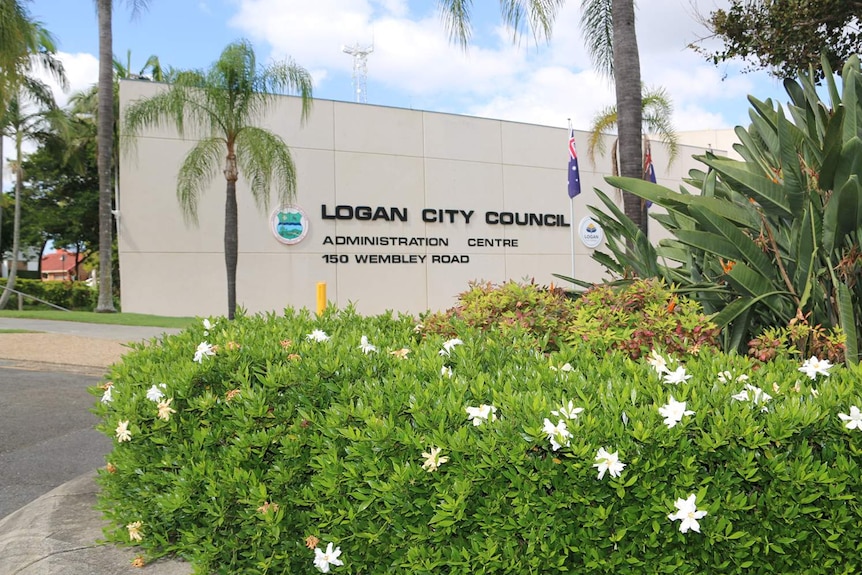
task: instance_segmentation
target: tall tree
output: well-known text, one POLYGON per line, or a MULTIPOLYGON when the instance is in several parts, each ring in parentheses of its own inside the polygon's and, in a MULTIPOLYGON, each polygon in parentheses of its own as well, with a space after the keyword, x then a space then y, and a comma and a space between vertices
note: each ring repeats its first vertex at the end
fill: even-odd
MULTIPOLYGON (((612 75, 615 85, 616 104, 618 112, 617 128, 619 141, 621 175, 640 178, 642 173, 641 138, 642 113, 641 108, 641 79, 638 47, 635 31, 634 0, 582 0, 582 26, 586 35, 586 43, 598 69, 612 75)), ((501 0, 501 10, 504 21, 512 28, 515 39, 525 29, 529 28, 537 40, 550 37, 558 10, 566 0, 501 0)), ((471 35, 470 16, 471 3, 460 0, 437 0, 442 18, 451 38, 466 47, 471 35)), ((632 194, 624 193, 624 212, 646 233, 648 221, 645 202, 632 194)))
POLYGON ((862 0, 731 0, 727 9, 717 9, 703 19, 712 36, 724 43, 722 48, 713 50, 696 43, 691 46, 716 65, 727 60, 740 59, 747 63, 747 71, 765 69, 775 76, 783 78, 796 77, 799 70, 806 71, 811 66, 822 75, 821 54, 825 55, 833 70, 840 70, 849 57, 862 51, 862 0))
POLYGON ((61 121, 50 89, 44 84, 35 80, 25 78, 26 82, 19 88, 19 92, 11 97, 7 102, 2 119, 15 143, 16 158, 14 163, 15 179, 13 229, 12 247, 13 261, 5 288, 0 296, 0 310, 5 307, 15 286, 20 248, 21 206, 21 197, 23 182, 23 141, 28 140, 40 139, 48 133, 48 124, 61 121))
MULTIPOLYGON (((98 111, 98 137, 99 194, 99 228, 100 236, 99 259, 99 292, 95 312, 112 313, 116 311, 113 303, 112 256, 113 236, 112 229, 113 225, 112 194, 114 147, 114 96, 112 22, 113 0, 95 0, 98 18, 99 42, 98 111)), ((125 0, 132 8, 133 15, 137 14, 149 4, 149 0, 125 0)))
MULTIPOLYGON (((56 57, 56 43, 52 35, 39 22, 32 20, 22 1, 14 0, 3 0, 0 4, 0 120, 4 116, 9 99, 17 96, 19 88, 28 81, 28 74, 38 67, 45 69, 66 89, 66 80, 62 65, 56 57)), ((3 150, 3 140, 0 136, 0 195, 3 195, 3 165, 5 161, 3 150)), ((2 238, 2 211, 0 211, 0 238, 2 238)), ((5 131, 6 125, 0 123, 0 132, 5 131)), ((0 242, 0 254, 4 253, 0 242)))
POLYGON ((268 204, 271 187, 276 186, 281 202, 292 201, 296 188, 295 167, 287 144, 276 134, 254 125, 276 101, 276 95, 290 91, 300 94, 302 101, 301 119, 306 121, 312 105, 312 81, 309 72, 291 61, 277 62, 259 69, 252 46, 246 40, 227 45, 218 60, 205 72, 195 71, 180 72, 169 89, 154 96, 136 101, 126 110, 123 128, 126 135, 134 137, 144 129, 170 123, 176 127, 181 137, 188 133, 199 140, 185 158, 178 174, 177 195, 187 223, 197 223, 198 201, 218 168, 222 167, 226 182, 224 246, 227 281, 228 318, 233 320, 236 310, 236 275, 238 256, 238 221, 236 187, 241 170, 249 183, 251 192, 258 206, 262 208, 268 204))

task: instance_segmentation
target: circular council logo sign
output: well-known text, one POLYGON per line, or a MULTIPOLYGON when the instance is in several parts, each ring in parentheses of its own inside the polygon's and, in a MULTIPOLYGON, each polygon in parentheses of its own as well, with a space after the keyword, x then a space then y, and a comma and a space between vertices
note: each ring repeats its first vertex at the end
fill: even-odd
POLYGON ((589 248, 596 248, 601 244, 604 238, 603 230, 591 217, 584 217, 580 222, 578 229, 578 232, 581 240, 584 245, 589 248))
POLYGON ((305 237, 309 228, 309 221, 303 210, 297 206, 291 205, 283 205, 272 212, 270 219, 271 230, 278 241, 287 245, 293 245, 302 241, 305 237))

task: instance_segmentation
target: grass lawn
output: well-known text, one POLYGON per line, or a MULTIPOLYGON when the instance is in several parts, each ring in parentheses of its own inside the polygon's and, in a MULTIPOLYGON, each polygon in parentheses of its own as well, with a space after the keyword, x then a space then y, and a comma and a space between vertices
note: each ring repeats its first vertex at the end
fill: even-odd
POLYGON ((161 327, 166 328, 186 328, 194 322, 196 318, 184 317, 172 317, 130 313, 100 313, 80 311, 38 310, 19 311, 15 310, 0 310, 0 318, 14 318, 37 319, 120 325, 161 327))

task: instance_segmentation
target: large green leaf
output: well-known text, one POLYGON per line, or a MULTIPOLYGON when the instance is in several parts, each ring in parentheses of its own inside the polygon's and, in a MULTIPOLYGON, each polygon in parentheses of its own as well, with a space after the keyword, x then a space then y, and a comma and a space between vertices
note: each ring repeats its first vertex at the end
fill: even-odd
MULTIPOLYGON (((823 224, 823 247, 827 254, 831 255, 834 250, 839 247, 845 236, 862 228, 862 190, 859 180, 854 174, 840 190, 834 191, 825 209, 823 224)), ((857 137, 855 141, 861 144, 857 137)))
POLYGON ((727 275, 728 281, 745 295, 756 298, 761 297, 764 304, 770 308, 781 320, 785 322, 792 318, 794 314, 790 312, 786 304, 782 304, 780 298, 774 297, 773 293, 787 293, 778 289, 768 279, 753 270, 743 262, 738 262, 727 275))
POLYGON ((735 244, 715 233, 701 230, 677 230, 676 235, 681 241, 690 246, 722 258, 727 260, 736 261, 742 259, 742 255, 735 244))
POLYGON ((776 267, 770 258, 766 256, 760 247, 750 237, 726 220, 708 211, 699 209, 693 211, 697 218, 706 228, 714 231, 733 245, 738 255, 733 260, 742 260, 765 277, 774 276, 776 267))
POLYGON ((761 173, 754 173, 743 163, 739 161, 710 159, 703 160, 711 167, 718 171, 723 178, 728 179, 742 186, 747 193, 742 192, 758 201, 766 212, 783 217, 792 217, 793 213, 790 207, 782 186, 774 179, 767 177, 761 173))
POLYGON ((843 132, 843 121, 845 116, 843 108, 838 108, 830 119, 827 128, 822 146, 823 152, 823 157, 819 175, 819 187, 823 190, 830 190, 834 188, 836 172, 842 157, 843 142, 842 138, 843 132))
POLYGON ((858 348, 857 331, 856 319, 854 312, 853 299, 850 291, 846 284, 842 283, 838 283, 837 288, 837 293, 838 307, 840 322, 845 334, 845 357, 848 363, 857 365, 859 352, 858 348))
POLYGON ((803 176, 797 151, 800 147, 802 137, 798 129, 785 119, 783 114, 779 108, 778 119, 778 134, 780 142, 781 172, 784 185, 784 189, 790 209, 798 217, 801 213, 805 195, 805 180, 803 176))

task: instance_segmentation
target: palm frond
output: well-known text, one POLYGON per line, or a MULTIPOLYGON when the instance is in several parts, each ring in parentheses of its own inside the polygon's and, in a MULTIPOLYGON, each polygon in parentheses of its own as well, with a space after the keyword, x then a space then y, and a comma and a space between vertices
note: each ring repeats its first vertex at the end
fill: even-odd
POLYGON ((279 201, 284 204, 292 201, 296 193, 296 178, 295 167, 288 147, 282 138, 265 129, 251 126, 247 126, 236 135, 236 151, 237 161, 240 172, 249 182, 251 191, 257 205, 261 210, 268 206, 272 186, 276 187, 279 201))
POLYGON ((613 33, 612 4, 611 0, 582 0, 581 4, 582 10, 580 25, 585 38, 586 48, 597 71, 608 78, 613 80, 613 33))
POLYGON ((177 179, 177 195, 185 222, 193 224, 197 224, 197 208, 200 197, 217 173, 222 164, 222 159, 226 151, 224 139, 213 137, 199 141, 186 156, 179 171, 177 179))

